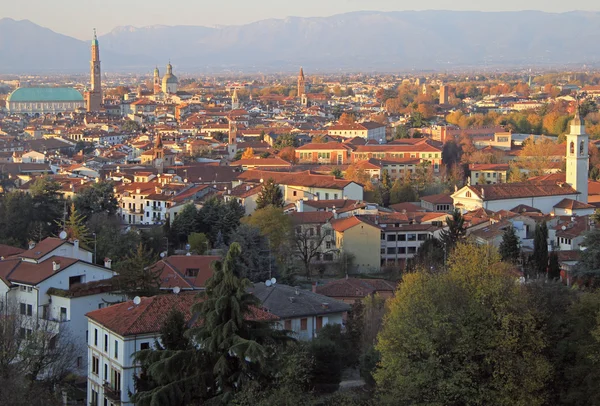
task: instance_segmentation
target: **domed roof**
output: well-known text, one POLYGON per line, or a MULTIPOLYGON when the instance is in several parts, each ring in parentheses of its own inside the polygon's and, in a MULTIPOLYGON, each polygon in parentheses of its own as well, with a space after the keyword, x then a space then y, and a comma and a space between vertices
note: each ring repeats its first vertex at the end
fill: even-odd
POLYGON ((165 74, 162 81, 163 81, 163 84, 177 84, 178 82, 178 81, 177 77, 173 74, 165 74))
POLYGON ((64 87, 25 87, 14 90, 7 98, 7 102, 63 102, 84 101, 83 97, 81 93, 75 89, 64 87))

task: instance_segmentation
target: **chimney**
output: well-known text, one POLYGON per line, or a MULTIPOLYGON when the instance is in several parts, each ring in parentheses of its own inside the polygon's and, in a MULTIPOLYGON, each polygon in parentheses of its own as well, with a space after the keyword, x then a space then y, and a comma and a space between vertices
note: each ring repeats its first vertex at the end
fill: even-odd
POLYGON ((300 212, 304 212, 304 201, 305 200, 301 199, 297 201, 297 211, 300 212))
POLYGON ((53 268, 53 272, 56 272, 60 270, 60 262, 58 261, 54 261, 52 262, 53 268))
POLYGON ((73 241, 74 249, 74 253, 79 250, 79 241, 78 239, 74 239, 73 241))
POLYGON ((28 247, 29 250, 31 250, 35 248, 36 244, 34 241, 30 241, 28 247))
POLYGON ((332 210, 334 218, 334 219, 338 219, 338 214, 336 209, 334 209, 332 210))
POLYGON ((104 267, 110 269, 111 269, 112 264, 112 260, 110 258, 106 257, 104 260, 104 267))

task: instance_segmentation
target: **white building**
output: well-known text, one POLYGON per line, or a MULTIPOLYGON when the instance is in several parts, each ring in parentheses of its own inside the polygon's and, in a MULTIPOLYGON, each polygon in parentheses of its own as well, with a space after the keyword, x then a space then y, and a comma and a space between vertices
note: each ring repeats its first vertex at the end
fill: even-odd
MULTIPOLYGON (((159 330, 173 308, 181 311, 189 321, 192 317, 190 310, 193 304, 199 300, 195 292, 177 294, 170 294, 139 298, 139 301, 128 301, 88 313, 88 379, 87 398, 90 405, 126 406, 131 404, 129 393, 135 393, 134 376, 140 372, 140 366, 135 361, 132 355, 141 350, 153 348, 156 341, 160 341, 159 330)), ((276 319, 273 315, 260 309, 254 309, 253 316, 256 320, 269 321, 276 319)))
POLYGON ((340 136, 346 138, 360 137, 369 140, 373 140, 384 143, 386 142, 386 136, 385 132, 386 126, 375 122, 362 122, 364 123, 344 124, 335 125, 328 128, 328 135, 333 136, 340 136))
MULTIPOLYGON (((102 282, 114 276, 114 272, 109 268, 92 264, 92 253, 79 247, 77 239, 73 243, 55 238, 48 238, 35 245, 31 244, 30 249, 15 256, 0 260, 0 300, 16 307, 25 320, 22 333, 29 335, 38 323, 33 321, 45 321, 45 328, 54 333, 66 333, 70 341, 81 344, 81 353, 73 354, 76 359, 78 367, 84 368, 86 359, 84 349, 86 338, 87 322, 83 314, 120 299, 109 293, 112 288, 102 282)), ((109 261, 105 265, 111 266, 109 261)))

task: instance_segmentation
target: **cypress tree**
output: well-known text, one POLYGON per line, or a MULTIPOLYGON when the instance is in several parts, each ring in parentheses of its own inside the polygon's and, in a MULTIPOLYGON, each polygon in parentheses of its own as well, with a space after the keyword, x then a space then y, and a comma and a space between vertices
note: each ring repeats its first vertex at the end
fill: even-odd
POLYGON ((546 273, 548 265, 548 250, 547 246, 548 230, 545 221, 540 222, 542 223, 537 223, 534 235, 534 251, 532 257, 533 267, 533 271, 536 276, 542 275, 546 273))
POLYGON ((516 234, 514 227, 511 225, 506 228, 503 234, 502 241, 499 247, 499 252, 501 256, 503 262, 517 263, 520 253, 519 238, 516 234))

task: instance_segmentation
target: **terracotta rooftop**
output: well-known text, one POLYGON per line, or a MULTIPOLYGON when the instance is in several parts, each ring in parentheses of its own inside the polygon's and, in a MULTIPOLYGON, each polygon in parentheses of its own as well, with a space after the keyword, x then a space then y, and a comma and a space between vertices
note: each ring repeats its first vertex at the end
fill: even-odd
POLYGON ((255 170, 248 170, 238 176, 238 179, 248 181, 258 182, 262 179, 265 181, 271 178, 278 184, 294 186, 319 187, 322 188, 337 189, 341 190, 353 182, 346 180, 337 179, 332 175, 320 175, 314 174, 309 171, 303 172, 295 172, 293 173, 285 172, 263 171, 255 170))
MULTIPOLYGON (((200 300, 196 293, 186 292, 177 295, 171 294, 159 295, 151 297, 142 297, 139 305, 135 305, 132 300, 87 313, 87 317, 123 337, 131 335, 150 334, 158 332, 170 313, 174 309, 181 311, 189 322, 193 322, 194 317, 191 312, 191 307, 200 300)), ((247 318, 249 320, 274 321, 278 318, 265 310, 253 308, 247 318)))
POLYGON ((212 264, 221 258, 217 256, 192 255, 188 256, 184 255, 173 255, 161 260, 156 263, 153 267, 162 269, 160 277, 161 281, 161 288, 170 288, 179 287, 182 289, 200 289, 204 288, 206 282, 213 274, 212 264))

